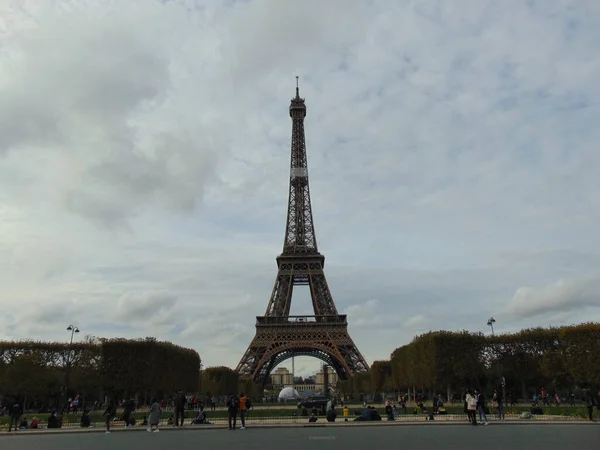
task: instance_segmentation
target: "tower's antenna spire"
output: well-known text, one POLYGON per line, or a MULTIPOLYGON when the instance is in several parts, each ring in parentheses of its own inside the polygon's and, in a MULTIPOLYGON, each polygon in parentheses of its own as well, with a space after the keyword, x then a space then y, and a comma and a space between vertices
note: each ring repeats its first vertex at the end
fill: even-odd
POLYGON ((299 76, 296 76, 296 98, 299 98, 299 76))

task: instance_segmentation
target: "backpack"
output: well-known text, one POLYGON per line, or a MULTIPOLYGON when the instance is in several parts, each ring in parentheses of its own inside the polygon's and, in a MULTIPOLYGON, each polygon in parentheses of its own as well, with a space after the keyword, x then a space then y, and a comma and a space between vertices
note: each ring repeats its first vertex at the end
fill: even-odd
POLYGON ((239 400, 237 397, 233 396, 229 398, 227 404, 228 408, 236 409, 239 408, 239 400))

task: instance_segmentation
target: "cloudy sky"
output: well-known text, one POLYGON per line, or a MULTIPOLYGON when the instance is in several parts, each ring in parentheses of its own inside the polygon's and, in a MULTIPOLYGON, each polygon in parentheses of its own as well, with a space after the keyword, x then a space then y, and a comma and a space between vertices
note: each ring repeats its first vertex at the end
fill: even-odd
MULTIPOLYGON (((287 110, 299 74, 301 94, 307 101, 306 133, 314 216, 319 247, 326 257, 326 273, 338 309, 348 314, 351 334, 369 362, 383 358, 417 334, 434 329, 487 331, 486 320, 494 315, 498 332, 600 319, 600 177, 600 3, 596 0, 444 0, 437 1, 129 0, 0 0, 0 309, 0 339, 66 340, 69 323, 94 336, 157 337, 199 350, 205 366, 236 365, 254 334, 254 316, 264 314, 276 274, 275 257, 282 249, 286 210, 291 122, 287 110)), ((311 313, 307 289, 297 288, 292 313, 311 313)), ((318 367, 316 360, 298 360, 295 371, 305 375, 318 367)))

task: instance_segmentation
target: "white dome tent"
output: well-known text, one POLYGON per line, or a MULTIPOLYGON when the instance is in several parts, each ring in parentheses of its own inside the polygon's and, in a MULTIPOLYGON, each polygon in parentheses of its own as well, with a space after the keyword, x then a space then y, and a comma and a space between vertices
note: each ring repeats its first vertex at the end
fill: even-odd
POLYGON ((300 396, 297 390, 292 387, 286 387, 281 390, 279 394, 278 399, 279 402, 283 402, 294 401, 300 399, 300 396))

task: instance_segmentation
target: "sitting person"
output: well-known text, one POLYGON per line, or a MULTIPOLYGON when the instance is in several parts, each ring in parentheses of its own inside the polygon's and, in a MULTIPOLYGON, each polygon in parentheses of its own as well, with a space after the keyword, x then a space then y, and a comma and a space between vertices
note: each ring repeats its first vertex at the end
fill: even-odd
POLYGON ((356 421, 381 421, 381 417, 377 410, 372 406, 368 406, 367 408, 363 410, 361 415, 354 420, 356 421))
POLYGON ((37 429, 39 426, 39 421, 37 417, 34 417, 32 420, 30 427, 32 429, 37 429))
POLYGON ((22 430, 26 429, 30 426, 29 425, 28 421, 26 417, 24 417, 20 423, 19 425, 19 429, 22 430))
POLYGON ((91 423, 91 420, 89 415, 89 411, 86 409, 85 409, 81 417, 80 424, 81 427, 85 428, 90 427, 91 423))
POLYGON ((317 418, 315 414, 313 412, 309 418, 309 423, 312 423, 317 422, 318 419, 317 418))
POLYGON ((388 403, 385 407, 385 411, 388 421, 393 421, 394 419, 393 414, 393 410, 392 405, 388 403))
POLYGON ((60 428, 59 425, 59 418, 57 415, 56 411, 53 410, 49 417, 48 418, 47 428, 49 429, 54 428, 60 428))
POLYGON ((203 410, 203 408, 201 408, 198 413, 196 417, 192 423, 195 424, 210 424, 210 423, 207 419, 207 417, 203 410))
POLYGON ((174 416, 172 415, 170 416, 169 416, 167 424, 169 425, 173 425, 174 423, 174 416))

